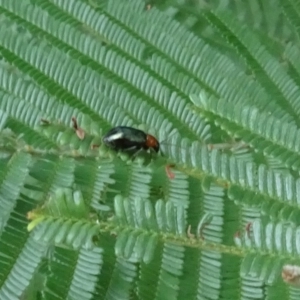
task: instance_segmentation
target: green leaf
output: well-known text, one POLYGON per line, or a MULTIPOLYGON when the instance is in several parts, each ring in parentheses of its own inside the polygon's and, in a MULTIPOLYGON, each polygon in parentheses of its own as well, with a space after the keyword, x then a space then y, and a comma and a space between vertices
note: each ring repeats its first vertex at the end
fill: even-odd
MULTIPOLYGON (((299 0, 204 1, 177 1, 107 0, 103 1, 63 0, 0 0, 0 282, 0 299, 198 299, 299 299, 299 290, 290 284, 298 280, 285 272, 284 265, 298 266, 300 213, 299 206, 299 127, 300 123, 299 0), (111 128, 122 125, 137 128, 156 138, 160 144, 159 154, 144 149, 135 156, 107 148, 101 138, 111 128)), ((141 144, 147 149, 148 141, 141 144)))

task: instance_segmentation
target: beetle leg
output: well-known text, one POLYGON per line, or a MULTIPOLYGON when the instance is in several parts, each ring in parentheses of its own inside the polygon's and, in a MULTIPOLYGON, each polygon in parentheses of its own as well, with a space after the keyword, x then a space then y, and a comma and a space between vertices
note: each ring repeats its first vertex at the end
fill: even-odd
MULTIPOLYGON (((133 161, 137 156, 138 154, 142 152, 143 149, 142 148, 138 149, 134 154, 133 152, 132 159, 133 161)), ((134 149, 133 147, 132 151, 134 149)))

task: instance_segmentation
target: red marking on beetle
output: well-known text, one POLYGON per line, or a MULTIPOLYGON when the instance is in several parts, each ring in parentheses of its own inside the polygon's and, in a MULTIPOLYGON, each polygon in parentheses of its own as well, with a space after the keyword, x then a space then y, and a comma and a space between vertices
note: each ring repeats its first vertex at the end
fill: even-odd
POLYGON ((165 168, 166 173, 168 178, 172 180, 173 179, 175 178, 175 174, 171 171, 171 167, 172 168, 176 166, 173 164, 168 164, 170 165, 166 165, 165 168))
POLYGON ((153 136, 149 134, 148 133, 146 138, 145 145, 145 146, 149 148, 156 149, 158 146, 159 148, 159 143, 157 139, 153 136))

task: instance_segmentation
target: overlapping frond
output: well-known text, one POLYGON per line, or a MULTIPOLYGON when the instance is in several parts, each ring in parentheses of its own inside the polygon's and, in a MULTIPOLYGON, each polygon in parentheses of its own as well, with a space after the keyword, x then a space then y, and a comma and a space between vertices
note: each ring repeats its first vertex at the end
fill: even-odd
POLYGON ((49 199, 42 208, 34 210, 28 214, 28 218, 32 220, 27 227, 31 231, 34 227, 34 237, 37 241, 41 240, 49 244, 53 243, 58 245, 63 244, 71 246, 75 249, 86 248, 92 248, 92 237, 97 234, 98 230, 95 220, 88 220, 88 215, 89 213, 88 208, 83 199, 81 193, 75 192, 72 194, 70 190, 63 191, 65 190, 57 189, 54 195, 51 195, 49 199))
MULTIPOLYGON (((289 77, 287 73, 277 60, 269 53, 252 32, 239 24, 227 13, 209 12, 205 15, 215 27, 219 30, 221 34, 225 36, 229 43, 233 45, 241 56, 246 60, 248 66, 263 87, 271 93, 274 102, 277 102, 280 108, 286 111, 286 116, 290 115, 297 124, 299 124, 299 105, 297 100, 299 95, 299 88, 293 80, 289 77)), ((283 115, 281 119, 284 119, 283 115)))
MULTIPOLYGON (((22 251, 16 260, 14 265, 10 271, 5 281, 0 290, 0 298, 4 300, 14 300, 20 299, 25 290, 28 286, 47 248, 46 244, 40 241, 35 241, 31 236, 27 241, 23 247, 22 251)), ((2 259, 7 260, 9 252, 5 253, 3 250, 9 250, 2 247, 2 259)))
POLYGON ((298 39, 299 37, 299 26, 300 28, 299 17, 300 12, 299 1, 289 0, 287 1, 280 1, 281 7, 282 5, 283 10, 286 15, 288 19, 291 23, 292 24, 296 34, 298 35, 298 39))
POLYGON ((239 235, 235 237, 235 241, 239 246, 256 249, 255 253, 249 253, 243 260, 241 268, 241 274, 251 276, 269 284, 271 284, 278 280, 278 278, 282 271, 283 265, 287 262, 297 261, 299 254, 299 240, 297 239, 299 228, 293 225, 281 222, 277 223, 267 223, 256 220, 252 223, 250 228, 244 232, 242 236, 239 235))
POLYGON ((60 248, 55 248, 52 254, 52 259, 48 269, 49 275, 47 278, 46 285, 47 288, 44 294, 44 299, 90 299, 94 290, 98 274, 101 272, 102 264, 102 254, 103 250, 99 248, 95 248, 89 251, 81 249, 78 253, 71 250, 60 248))
POLYGON ((1 211, 0 226, 0 234, 5 227, 7 221, 15 206, 26 176, 28 172, 28 168, 30 164, 30 156, 25 154, 16 154, 7 161, 1 161, 1 184, 0 193, 1 197, 0 206, 1 211))
MULTIPOLYGON (((158 98, 159 101, 164 101, 164 106, 168 105, 168 97, 174 92, 160 83, 138 65, 128 61, 127 58, 118 53, 117 49, 112 49, 101 46, 101 41, 94 37, 90 37, 91 42, 96 46, 89 45, 89 47, 83 49, 82 46, 87 44, 85 32, 81 32, 78 27, 83 26, 78 22, 76 26, 72 20, 72 26, 68 25, 69 18, 57 19, 61 30, 52 32, 50 27, 45 28, 49 33, 59 38, 63 42, 56 41, 57 48, 49 48, 44 40, 42 44, 47 48, 42 55, 46 57, 42 62, 48 61, 48 63, 41 65, 41 60, 35 59, 32 55, 36 50, 36 45, 32 44, 31 57, 24 53, 22 57, 36 68, 42 73, 52 78, 61 88, 68 90, 73 96, 66 97, 65 101, 71 97, 75 100, 81 99, 83 102, 88 101, 87 106, 97 105, 99 113, 107 119, 109 114, 110 118, 118 116, 119 120, 108 119, 114 123, 129 123, 124 120, 124 116, 120 110, 118 114, 114 113, 117 107, 113 107, 112 101, 116 101, 112 98, 108 99, 106 95, 99 89, 99 83, 96 87, 90 86, 91 76, 98 82, 102 82, 102 86, 107 82, 105 90, 109 93, 108 87, 112 85, 106 75, 105 78, 98 73, 78 61, 75 61, 73 53, 77 53, 76 58, 87 54, 90 58, 90 63, 96 62, 99 68, 102 68, 104 72, 108 73, 109 77, 113 76, 116 81, 119 78, 120 83, 128 89, 139 89, 144 95, 140 94, 141 98, 150 97, 158 98), (72 51, 66 56, 60 49, 68 46, 71 42, 76 51, 72 51), (100 97, 109 101, 109 106, 103 102, 95 101, 100 97), (59 73, 68 74, 72 72, 72 77, 67 76, 61 77, 59 73), (112 65, 111 62, 116 60, 120 61, 112 65), (80 43, 84 37, 86 43, 80 43), (78 89, 79 85, 83 87, 83 92, 81 92, 82 88, 78 89), (132 83, 132 86, 128 86, 128 81, 132 83), (153 86, 157 86, 156 90, 153 90, 153 86), (73 36, 72 42, 68 39, 73 36), (132 74, 131 80, 127 77, 132 74), (89 52, 93 49, 97 52, 89 52), (127 78, 125 82, 123 78, 127 78), (102 103, 101 107, 98 106, 102 103), (107 113, 104 112, 108 109, 107 113)), ((46 18, 51 18, 50 12, 58 11, 55 7, 50 5, 46 7, 48 11, 42 10, 36 7, 32 15, 27 15, 27 10, 21 10, 19 5, 15 7, 10 3, 9 8, 16 11, 21 17, 30 20, 36 20, 38 26, 44 29, 45 25, 45 22, 39 17, 43 14, 46 18), (40 15, 36 18, 35 15, 40 15)), ((188 124, 186 115, 187 107, 183 110, 177 110, 177 115, 183 113, 185 124, 188 124)), ((77 10, 77 6, 70 5, 69 9, 77 10)), ((182 101, 180 96, 175 94, 177 101, 182 101)), ((29 27, 33 31, 39 30, 37 28, 29 27)), ((86 112, 88 110, 83 110, 81 105, 81 111, 86 112)), ((159 123, 152 127, 159 127, 159 123)), ((40 49, 40 41, 37 41, 40 49)), ((82 4, 82 8, 87 4, 82 4)), ((194 121, 198 123, 199 119, 194 121)), ((131 100, 131 104, 135 103, 131 100)), ((191 111, 188 115, 191 116, 191 111)))
POLYGON ((203 92, 199 96, 193 95, 191 99, 196 105, 205 111, 213 113, 206 116, 210 118, 219 126, 223 128, 233 136, 241 139, 247 144, 267 155, 276 158, 290 168, 297 169, 298 155, 299 148, 297 142, 299 134, 298 127, 289 123, 278 119, 269 113, 260 112, 258 109, 243 105, 235 105, 233 110, 230 106, 230 104, 222 99, 218 99, 213 97, 208 97, 203 92))
MULTIPOLYGON (((12 211, 1 232, 0 245, 1 258, 0 262, 1 266, 0 276, 1 284, 0 294, 2 299, 20 299, 20 297, 27 288, 37 269, 48 246, 41 241, 35 242, 26 229, 26 213, 30 210, 34 208, 37 203, 32 194, 26 195, 25 181, 22 186, 21 193, 16 195, 17 199, 12 199, 15 204, 12 211)), ((15 177, 20 179, 20 175, 15 177)), ((11 190, 16 187, 11 186, 11 190)), ((20 187, 16 186, 17 190, 20 187)))
MULTIPOLYGON (((281 41, 288 26, 279 6, 268 14, 269 0, 257 16, 253 15, 258 6, 258 0, 236 9, 241 20, 245 19, 245 7, 252 7, 252 19, 245 25, 223 8, 228 4, 216 5, 217 9, 207 8, 182 16, 189 11, 171 7, 162 11, 140 0, 121 1, 0 0, 0 287, 0 299, 17 299, 24 297, 37 278, 43 278, 37 290, 42 299, 281 299, 296 299, 298 292, 283 282, 273 287, 280 274, 283 263, 297 263, 299 254, 299 149, 299 49, 294 41, 284 45, 281 41), (117 125, 127 125, 139 128, 157 137, 161 150, 159 154, 147 153, 133 157, 107 149, 101 138, 108 129, 117 125), (264 34, 254 31, 249 24, 259 28, 267 24, 264 34), (211 25, 195 29, 205 18, 211 25), (275 37, 281 21, 282 35, 275 37)), ((297 32, 298 1, 291 0, 281 5, 297 32)))

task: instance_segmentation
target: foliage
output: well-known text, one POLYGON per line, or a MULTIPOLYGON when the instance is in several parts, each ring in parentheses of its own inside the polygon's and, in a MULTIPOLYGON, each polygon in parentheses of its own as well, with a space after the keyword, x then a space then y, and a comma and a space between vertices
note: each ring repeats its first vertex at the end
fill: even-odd
POLYGON ((300 96, 299 30, 300 4, 299 0, 235 1, 194 1, 90 0, 0 0, 0 282, 0 299, 73 299, 299 299, 300 291, 297 285, 300 248, 300 158, 299 154, 300 96), (116 125, 133 126, 153 135, 161 142, 161 154, 141 153, 136 158, 107 149, 102 142, 102 135, 116 125))

